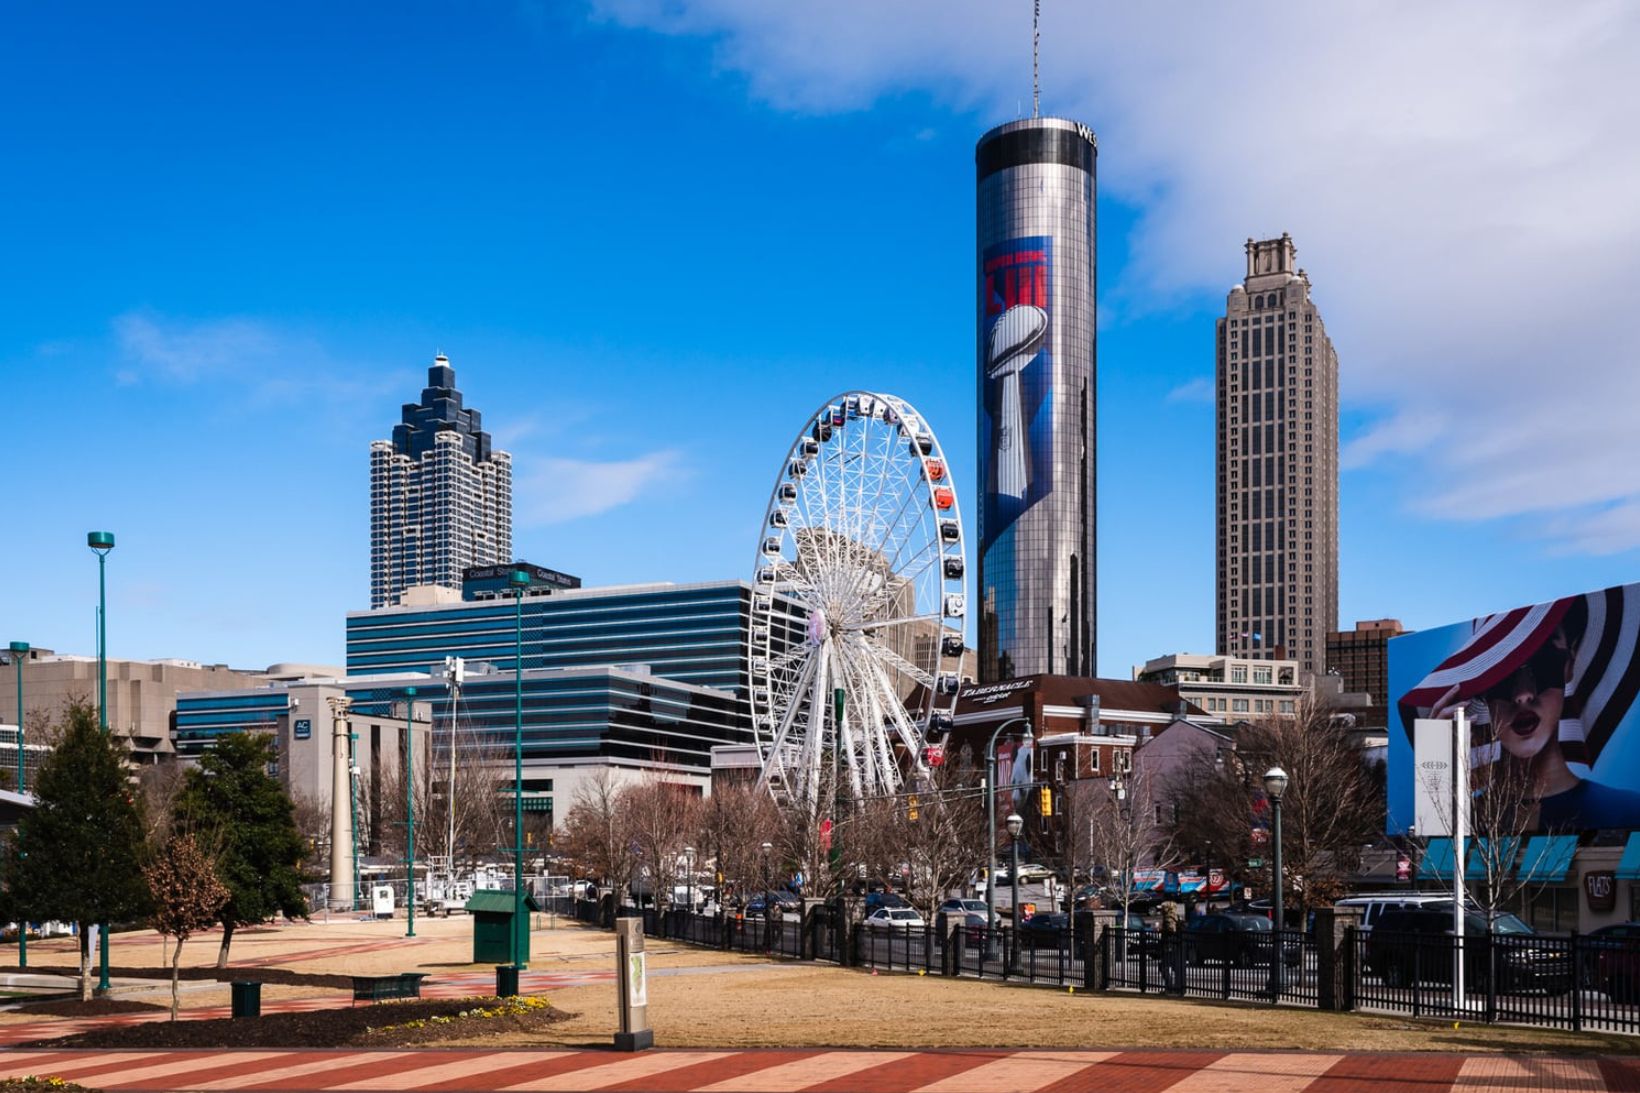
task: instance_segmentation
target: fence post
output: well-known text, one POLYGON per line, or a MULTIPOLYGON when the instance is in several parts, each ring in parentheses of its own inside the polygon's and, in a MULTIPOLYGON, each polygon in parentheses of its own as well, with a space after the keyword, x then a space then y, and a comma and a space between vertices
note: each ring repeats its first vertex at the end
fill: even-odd
MULTIPOLYGON (((1353 962, 1351 958, 1356 927, 1359 923, 1362 909, 1357 907, 1329 907, 1316 910, 1314 935, 1317 955, 1317 1004, 1319 1009, 1343 1011, 1351 1008, 1352 985, 1349 981, 1353 962)), ((1278 959, 1284 955, 1283 947, 1278 945, 1278 959)), ((1303 943, 1300 939, 1300 950, 1302 955, 1303 943)), ((1301 961, 1299 974, 1303 975, 1301 961)))
POLYGON ((1580 935, 1574 928, 1568 943, 1571 974, 1572 1024, 1573 1031, 1582 1032, 1582 1021, 1583 959, 1580 950, 1580 935))
POLYGON ((1099 980, 1098 987, 1101 991, 1108 991, 1110 987, 1110 952, 1112 932, 1113 928, 1107 925, 1101 927, 1096 925, 1099 946, 1098 959, 1099 980))
POLYGON ((1344 993, 1341 1009, 1352 1012, 1355 1008, 1360 970, 1359 948, 1360 944, 1360 937, 1357 925, 1351 923, 1344 926, 1344 966, 1343 979, 1344 993))

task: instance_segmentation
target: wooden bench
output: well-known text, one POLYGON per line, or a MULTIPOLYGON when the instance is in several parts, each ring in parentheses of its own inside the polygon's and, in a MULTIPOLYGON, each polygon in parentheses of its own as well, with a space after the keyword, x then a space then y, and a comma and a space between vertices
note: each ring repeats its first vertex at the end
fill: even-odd
POLYGON ((373 976, 352 976, 354 1002, 362 1000, 374 1002, 392 999, 419 998, 422 980, 426 977, 426 973, 400 973, 391 975, 373 976))

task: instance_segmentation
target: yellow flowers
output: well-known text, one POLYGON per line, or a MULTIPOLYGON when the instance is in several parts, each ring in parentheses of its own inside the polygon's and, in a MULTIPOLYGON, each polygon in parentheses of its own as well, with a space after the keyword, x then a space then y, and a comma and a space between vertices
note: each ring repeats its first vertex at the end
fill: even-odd
MULTIPOLYGON (((544 998, 515 996, 507 998, 491 1000, 486 999, 483 1003, 460 1011, 453 1015, 441 1015, 401 1022, 368 1031, 372 1033, 396 1029, 414 1029, 448 1025, 464 1020, 491 1020, 497 1018, 521 1016, 551 1008, 551 1003, 544 998)), ((397 1003, 382 1003, 383 1006, 397 1003)))

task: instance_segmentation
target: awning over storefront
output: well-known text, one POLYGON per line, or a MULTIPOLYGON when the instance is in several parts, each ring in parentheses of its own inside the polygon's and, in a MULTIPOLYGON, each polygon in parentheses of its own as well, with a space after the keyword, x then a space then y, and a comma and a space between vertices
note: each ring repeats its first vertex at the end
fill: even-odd
POLYGON ((1437 837, 1430 840, 1418 867, 1418 879, 1423 880, 1453 880, 1454 856, 1453 840, 1449 837, 1437 837))
POLYGON ((1553 835, 1549 836, 1534 836, 1528 842, 1519 869, 1518 878, 1522 883, 1545 884, 1556 884, 1564 882, 1569 871, 1577 848, 1578 838, 1574 835, 1553 835))
POLYGON ((1629 836, 1616 871, 1616 879, 1623 880, 1640 881, 1640 832, 1633 832, 1629 836))
POLYGON ((1499 844, 1495 856, 1492 849, 1492 841, 1485 837, 1470 839, 1465 868, 1465 880, 1482 881, 1487 879, 1489 865, 1502 876, 1509 876, 1514 870, 1515 860, 1519 853, 1520 839, 1515 836, 1507 836, 1499 844))

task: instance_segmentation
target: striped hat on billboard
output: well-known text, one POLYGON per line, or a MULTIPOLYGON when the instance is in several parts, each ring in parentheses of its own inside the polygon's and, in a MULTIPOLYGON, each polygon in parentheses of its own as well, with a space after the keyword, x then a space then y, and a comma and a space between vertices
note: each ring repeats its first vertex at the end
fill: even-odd
MULTIPOLYGON (((1398 700, 1405 730, 1410 734, 1413 719, 1438 713, 1437 706, 1464 704, 1476 726, 1490 723, 1484 694, 1522 669, 1558 629, 1563 629, 1574 652, 1559 737, 1566 760, 1592 764, 1630 707, 1640 687, 1640 585, 1625 585, 1496 614, 1476 621, 1471 639, 1398 700)), ((1497 758, 1495 741, 1476 751, 1475 761, 1484 762, 1497 758)))

